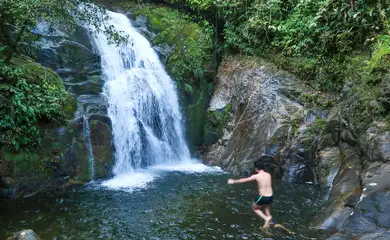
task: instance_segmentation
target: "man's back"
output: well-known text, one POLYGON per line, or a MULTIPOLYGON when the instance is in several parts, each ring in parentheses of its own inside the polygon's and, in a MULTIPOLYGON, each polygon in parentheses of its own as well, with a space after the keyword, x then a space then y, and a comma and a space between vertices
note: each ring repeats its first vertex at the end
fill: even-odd
POLYGON ((256 176, 256 179, 258 187, 258 191, 260 195, 265 196, 271 196, 273 195, 272 184, 272 179, 270 174, 264 171, 260 171, 256 176))

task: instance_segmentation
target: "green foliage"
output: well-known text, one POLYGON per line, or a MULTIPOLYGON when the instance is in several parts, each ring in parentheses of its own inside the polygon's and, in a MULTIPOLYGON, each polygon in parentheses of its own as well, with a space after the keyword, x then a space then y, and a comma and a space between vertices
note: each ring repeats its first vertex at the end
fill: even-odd
POLYGON ((380 68, 386 70, 385 68, 389 65, 390 60, 389 55, 390 57, 390 35, 379 35, 377 38, 377 43, 375 44, 372 58, 369 60, 368 65, 368 71, 371 72, 375 70, 380 68))
POLYGON ((168 44, 174 48, 168 59, 167 67, 168 71, 172 74, 181 87, 185 87, 184 83, 192 85, 199 86, 201 80, 210 69, 212 53, 212 38, 213 30, 207 21, 202 21, 196 24, 191 17, 185 14, 181 14, 177 11, 164 7, 156 7, 143 5, 135 11, 135 15, 142 15, 148 17, 148 23, 151 29, 158 32, 157 36, 153 40, 153 44, 168 44))
POLYGON ((12 152, 5 152, 3 156, 5 160, 3 166, 0 165, 0 168, 8 165, 12 166, 12 169, 8 169, 5 173, 12 177, 19 176, 39 178, 46 178, 52 175, 52 169, 49 168, 49 163, 54 164, 56 160, 49 154, 35 153, 27 151, 26 151, 16 153, 12 152))
POLYGON ((314 121, 312 123, 309 129, 309 132, 313 133, 313 134, 321 132, 323 130, 324 130, 326 122, 326 119, 321 117, 316 117, 314 121))
POLYGON ((338 99, 332 99, 334 98, 327 99, 324 95, 323 97, 321 92, 316 92, 314 93, 304 93, 299 96, 299 100, 303 103, 305 107, 309 108, 318 107, 326 109, 328 109, 334 106, 335 102, 338 99))
POLYGON ((127 40, 127 36, 114 31, 112 26, 104 24, 103 20, 108 17, 103 9, 96 7, 88 7, 87 1, 71 0, 64 1, 60 0, 2 0, 0 6, 0 36, 0 44, 4 47, 2 57, 8 63, 14 54, 31 54, 32 50, 32 43, 39 37, 33 34, 33 30, 39 22, 44 20, 48 23, 53 25, 58 24, 70 31, 74 30, 74 27, 77 21, 82 21, 93 26, 96 31, 103 31, 108 34, 110 41, 118 43, 127 40), (83 7, 79 7, 82 2, 84 3, 83 7))
POLYGON ((163 0, 166 2, 170 4, 184 4, 189 6, 192 10, 203 11, 209 9, 213 4, 213 0, 163 0))
POLYGON ((200 10, 200 11, 208 9, 212 6, 213 2, 213 0, 187 0, 187 2, 192 9, 200 10))
POLYGON ((2 147, 12 150, 17 150, 22 147, 35 146, 40 142, 40 136, 38 124, 44 122, 59 122, 65 120, 67 117, 63 111, 64 104, 69 102, 70 95, 66 92, 61 80, 56 73, 33 62, 20 59, 13 59, 9 65, 0 59, 0 79, 8 79, 0 83, 0 142, 2 147))
POLYGON ((253 55, 262 55, 272 59, 282 67, 296 74, 316 89, 327 91, 332 90, 340 90, 346 77, 343 70, 348 63, 348 57, 353 51, 363 48, 369 48, 378 34, 386 30, 390 10, 389 5, 385 0, 371 1, 356 0, 348 1, 316 0, 301 1, 297 0, 269 0, 257 1, 235 0, 216 0, 215 4, 219 15, 225 22, 224 30, 225 47, 253 55))
POLYGON ((255 53, 263 50, 270 46, 276 47, 288 55, 332 54, 339 52, 349 52, 354 48, 365 43, 368 38, 385 29, 385 12, 388 11, 386 1, 364 1, 360 0, 350 1, 310 0, 306 1, 290 0, 272 0, 256 1, 234 0, 217 0, 216 4, 220 13, 226 21, 225 32, 226 42, 233 47, 237 47, 247 53, 255 53))
POLYGON ((390 122, 390 70, 390 54, 389 50, 390 48, 389 35, 385 36, 378 36, 377 41, 373 47, 372 55, 362 54, 357 55, 352 59, 350 60, 350 64, 345 68, 346 73, 349 77, 348 80, 352 86, 348 98, 344 103, 342 110, 343 115, 352 122, 356 124, 356 131, 363 131, 373 120, 386 120, 390 122))

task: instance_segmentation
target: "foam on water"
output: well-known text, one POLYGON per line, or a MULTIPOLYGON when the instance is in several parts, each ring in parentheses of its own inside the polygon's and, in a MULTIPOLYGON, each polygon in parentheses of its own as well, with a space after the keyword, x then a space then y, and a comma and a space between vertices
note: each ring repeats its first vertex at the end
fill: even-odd
POLYGON ((176 164, 167 164, 151 166, 150 168, 151 170, 164 171, 175 171, 189 173, 225 173, 218 167, 211 167, 195 161, 187 161, 176 164))
POLYGON ((147 186, 148 183, 153 181, 156 177, 152 172, 142 171, 143 172, 139 172, 130 174, 125 174, 119 175, 114 178, 104 182, 100 184, 102 185, 100 186, 106 187, 112 189, 121 189, 125 190, 132 191, 136 189, 148 187, 147 186))
POLYGON ((137 189, 147 188, 148 184, 159 178, 163 178, 165 172, 182 172, 188 174, 222 174, 226 173, 218 167, 213 167, 207 166, 194 160, 190 160, 192 161, 187 161, 176 164, 164 164, 151 166, 146 169, 141 169, 131 173, 116 176, 112 179, 103 182, 98 185, 111 189, 116 190, 122 190, 131 192, 137 189))

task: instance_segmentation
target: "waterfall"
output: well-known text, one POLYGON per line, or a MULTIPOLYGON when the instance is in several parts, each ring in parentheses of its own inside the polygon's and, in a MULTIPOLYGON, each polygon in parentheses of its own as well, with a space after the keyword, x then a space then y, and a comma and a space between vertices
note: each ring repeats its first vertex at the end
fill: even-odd
POLYGON ((100 54, 103 74, 105 82, 103 93, 108 103, 108 114, 112 122, 113 141, 115 148, 115 164, 113 172, 116 176, 134 172, 139 169, 158 164, 177 163, 190 159, 190 154, 184 136, 182 117, 175 85, 166 72, 156 53, 146 38, 141 35, 131 24, 128 18, 122 14, 106 11, 110 17, 106 23, 113 26, 117 32, 129 35, 129 43, 120 45, 110 44, 105 34, 101 32, 94 32, 91 36, 96 51, 100 54))
POLYGON ((94 165, 95 167, 95 162, 92 148, 91 139, 91 135, 89 125, 89 120, 88 116, 84 115, 83 116, 83 132, 84 144, 87 150, 88 155, 89 167, 89 175, 90 179, 94 179, 95 175, 95 170, 94 165))

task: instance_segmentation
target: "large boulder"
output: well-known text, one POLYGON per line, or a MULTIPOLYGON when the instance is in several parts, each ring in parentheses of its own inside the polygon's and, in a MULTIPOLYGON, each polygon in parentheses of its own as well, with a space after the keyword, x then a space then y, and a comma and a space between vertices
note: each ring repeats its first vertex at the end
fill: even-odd
POLYGON ((284 151, 285 153, 282 158, 283 180, 289 182, 311 182, 315 180, 315 171, 317 144, 319 135, 322 127, 320 126, 326 116, 325 112, 318 110, 305 110, 304 119, 303 117, 301 125, 295 132, 291 140, 289 145, 286 145, 284 151))
POLYGON ((341 158, 340 149, 337 145, 337 147, 328 147, 319 151, 317 156, 318 160, 318 167, 317 165, 318 171, 318 183, 323 187, 327 189, 329 193, 332 189, 334 180, 339 171, 339 170, 341 163, 341 158))
POLYGON ((302 143, 308 140, 307 127, 298 128, 303 124, 309 125, 313 119, 307 116, 312 115, 299 102, 299 96, 305 93, 311 93, 311 89, 303 84, 299 83, 293 75, 278 69, 272 64, 260 58, 250 57, 233 56, 223 59, 217 77, 217 85, 208 110, 208 120, 205 127, 206 141, 211 146, 205 158, 205 162, 218 165, 227 170, 236 173, 246 173, 252 166, 254 161, 263 155, 273 156, 274 160, 273 164, 279 168, 283 165, 287 166, 294 165, 298 170, 291 175, 299 175, 303 177, 291 176, 287 178, 293 181, 299 179, 312 178, 312 174, 300 168, 306 168, 306 161, 302 155, 302 143), (287 145, 291 144, 291 138, 299 128, 298 139, 293 144, 293 148, 285 149, 287 145), (291 161, 285 161, 282 156, 295 156, 291 161))

